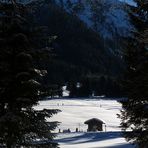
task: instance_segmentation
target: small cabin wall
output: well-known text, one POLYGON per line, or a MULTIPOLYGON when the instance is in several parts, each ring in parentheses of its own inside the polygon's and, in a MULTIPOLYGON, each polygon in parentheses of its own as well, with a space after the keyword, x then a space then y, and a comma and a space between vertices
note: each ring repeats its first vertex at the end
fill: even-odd
POLYGON ((98 125, 94 124, 88 124, 88 128, 87 131, 103 131, 102 124, 96 124, 98 125))
POLYGON ((99 131, 103 131, 103 129, 102 124, 98 124, 97 129, 99 131))

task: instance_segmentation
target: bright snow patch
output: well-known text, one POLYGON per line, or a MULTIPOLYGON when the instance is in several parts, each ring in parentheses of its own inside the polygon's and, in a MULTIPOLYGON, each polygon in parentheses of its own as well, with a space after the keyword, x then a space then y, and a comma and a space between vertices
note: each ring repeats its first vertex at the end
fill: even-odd
POLYGON ((117 114, 120 113, 121 108, 121 104, 116 101, 117 100, 89 99, 56 99, 54 100, 43 101, 39 102, 39 106, 36 107, 36 109, 44 109, 42 108, 51 109, 59 109, 63 112, 61 112, 49 119, 49 121, 58 121, 62 123, 59 126, 55 131, 55 132, 62 131, 67 129, 71 129, 71 133, 59 133, 56 139, 59 143, 61 148, 133 148, 134 146, 126 142, 121 133, 120 124, 120 119, 117 118, 117 114), (104 132, 89 132, 91 133, 86 132, 87 130, 87 125, 84 124, 85 121, 92 118, 96 118, 100 119, 106 123, 106 133, 105 130, 105 125, 103 128, 104 132), (77 127, 81 132, 75 132, 77 127))

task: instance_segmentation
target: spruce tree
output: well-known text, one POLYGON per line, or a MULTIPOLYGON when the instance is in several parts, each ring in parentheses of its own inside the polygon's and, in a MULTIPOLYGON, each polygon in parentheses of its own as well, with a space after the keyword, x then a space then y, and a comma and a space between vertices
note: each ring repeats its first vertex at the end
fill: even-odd
POLYGON ((30 8, 28 9, 27 5, 19 3, 14 0, 1 0, 0 3, 0 147, 14 148, 19 147, 49 147, 47 148, 57 147, 57 144, 53 143, 52 140, 54 136, 51 131, 56 128, 57 122, 47 122, 47 118, 49 118, 54 114, 58 112, 58 110, 49 110, 45 109, 41 110, 35 110, 33 105, 37 105, 38 101, 43 97, 45 93, 41 83, 40 84, 41 77, 45 75, 46 71, 37 69, 36 61, 35 58, 38 53, 33 43, 37 42, 37 37, 35 33, 35 27, 27 20, 30 8))
POLYGON ((127 48, 125 52, 125 58, 127 65, 127 70, 125 76, 124 87, 127 95, 127 99, 123 101, 122 100, 123 110, 121 116, 122 122, 121 124, 124 131, 126 131, 125 134, 127 140, 131 141, 136 144, 137 144, 139 148, 147 148, 148 144, 148 90, 148 55, 147 44, 148 34, 146 33, 148 28, 148 1, 146 0, 135 0, 136 4, 135 6, 130 6, 129 13, 130 18, 133 25, 135 29, 132 32, 132 36, 126 40, 128 44, 127 43, 127 48))

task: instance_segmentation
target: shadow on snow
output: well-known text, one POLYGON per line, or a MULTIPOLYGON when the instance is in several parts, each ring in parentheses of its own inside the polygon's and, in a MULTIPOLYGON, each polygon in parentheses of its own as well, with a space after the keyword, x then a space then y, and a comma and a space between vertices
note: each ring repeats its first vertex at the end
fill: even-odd
MULTIPOLYGON (((121 138, 123 137, 122 133, 117 131, 118 132, 91 132, 83 133, 80 135, 76 135, 77 133, 74 135, 73 136, 73 137, 62 138, 57 140, 56 141, 60 143, 76 143, 74 144, 87 143, 101 141, 108 140, 112 139, 121 138)), ((75 134, 73 133, 68 133, 71 134, 75 134)), ((112 148, 111 146, 110 148, 112 148)))

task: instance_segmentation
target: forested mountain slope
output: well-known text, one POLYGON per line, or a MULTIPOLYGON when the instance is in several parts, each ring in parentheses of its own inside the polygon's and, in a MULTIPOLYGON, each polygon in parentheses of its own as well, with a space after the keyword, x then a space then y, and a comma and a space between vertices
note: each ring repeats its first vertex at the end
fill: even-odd
POLYGON ((124 62, 122 58, 122 48, 123 46, 122 39, 125 35, 129 35, 128 30, 132 26, 130 26, 126 12, 124 11, 125 7, 124 3, 117 1, 113 0, 105 1, 107 0, 96 1, 86 0, 82 1, 80 0, 76 1, 70 0, 52 0, 48 1, 44 0, 44 2, 36 3, 38 2, 33 1, 27 5, 34 5, 34 9, 32 10, 36 23, 37 23, 43 26, 47 26, 47 34, 50 36, 56 36, 56 38, 51 44, 53 48, 52 52, 56 55, 50 58, 46 59, 46 63, 44 66, 48 71, 48 75, 45 81, 47 84, 50 83, 62 85, 66 82, 75 83, 79 81, 81 82, 89 79, 91 82, 95 80, 97 82, 101 81, 103 75, 106 82, 103 81, 105 87, 108 86, 108 80, 113 82, 120 78, 122 74, 124 67, 124 62))

